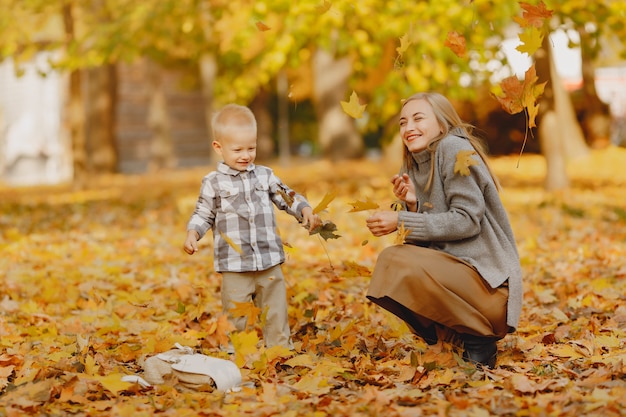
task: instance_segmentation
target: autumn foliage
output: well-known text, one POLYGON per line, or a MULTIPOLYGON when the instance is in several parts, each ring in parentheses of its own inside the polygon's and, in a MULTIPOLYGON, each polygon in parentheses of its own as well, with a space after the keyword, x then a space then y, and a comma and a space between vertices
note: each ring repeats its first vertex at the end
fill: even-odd
POLYGON ((518 156, 495 159, 495 167, 503 186, 502 196, 513 222, 525 274, 525 299, 520 329, 499 342, 499 361, 495 370, 477 370, 463 362, 454 343, 442 342, 429 347, 392 316, 368 302, 364 296, 377 253, 397 237, 373 238, 363 224, 373 202, 386 209, 393 201, 389 179, 394 172, 380 163, 361 161, 332 166, 324 160, 276 172, 319 207, 321 217, 337 226, 337 238, 330 239, 308 234, 288 216, 278 213, 279 226, 289 254, 284 268, 289 290, 290 319, 296 350, 257 347, 264 313, 245 305, 237 305, 237 313, 251 317, 248 330, 231 337, 236 353, 230 356, 217 348, 231 328, 220 311, 220 277, 212 271, 211 239, 203 239, 198 256, 188 257, 181 250, 186 221, 194 201, 203 171, 193 170, 146 176, 102 178, 94 188, 78 192, 63 188, 1 189, 0 273, 2 278, 0 308, 0 416, 37 415, 116 416, 157 415, 170 416, 285 415, 345 416, 470 415, 622 415, 626 409, 626 194, 626 173, 615 169, 626 165, 626 151, 612 148, 577 163, 571 191, 557 196, 542 191, 543 159, 537 156, 518 156), (142 359, 173 348, 176 341, 205 354, 233 360, 243 372, 244 388, 236 393, 190 392, 180 389, 174 380, 149 389, 121 381, 122 375, 141 374, 142 359))

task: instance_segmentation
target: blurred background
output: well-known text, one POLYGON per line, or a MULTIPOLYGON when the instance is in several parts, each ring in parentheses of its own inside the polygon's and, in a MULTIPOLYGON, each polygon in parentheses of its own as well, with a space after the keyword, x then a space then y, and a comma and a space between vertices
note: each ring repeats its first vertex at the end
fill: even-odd
POLYGON ((477 126, 492 154, 541 153, 547 157, 546 188, 566 188, 568 181, 564 162, 598 147, 626 146, 626 13, 626 0, 524 2, 479 0, 388 1, 376 0, 267 0, 0 0, 0 183, 7 187, 67 183, 86 187, 94 176, 105 173, 135 174, 202 166, 212 169, 215 162, 210 145, 210 115, 229 101, 250 106, 259 121, 259 162, 270 161, 287 167, 301 160, 321 158, 333 160, 375 158, 386 164, 399 164, 400 154, 396 119, 402 99, 418 91, 437 90, 452 99, 463 118, 477 126), (521 79, 533 63, 540 82, 547 82, 540 106, 536 129, 528 130, 526 115, 505 113, 493 95, 500 93, 499 82, 513 75, 521 79), (520 52, 520 17, 528 12, 527 4, 548 10, 548 32, 534 56, 520 52), (366 109, 358 120, 343 112, 340 101, 348 101, 353 91, 366 109), (449 43, 453 32, 464 46, 454 52, 449 43))

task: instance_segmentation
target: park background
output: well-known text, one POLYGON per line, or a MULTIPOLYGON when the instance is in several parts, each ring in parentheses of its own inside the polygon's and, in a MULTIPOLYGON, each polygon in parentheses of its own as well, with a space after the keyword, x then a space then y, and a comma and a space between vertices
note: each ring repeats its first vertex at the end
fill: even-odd
POLYGON ((622 415, 625 409, 626 305, 626 182, 624 138, 624 1, 493 2, 477 0, 407 2, 397 1, 162 1, 1 1, 0 127, 0 252, 0 414, 13 415, 478 415, 622 415), (525 275, 524 311, 519 330, 501 341, 499 363, 494 371, 473 369, 464 364, 453 344, 442 342, 429 349, 394 318, 367 302, 364 296, 377 254, 397 237, 373 238, 363 226, 371 210, 354 211, 364 201, 386 208, 393 201, 388 178, 398 170, 400 149, 395 133, 400 100, 419 90, 437 90, 449 96, 462 114, 485 134, 517 240, 525 275), (260 163, 270 164, 281 178, 316 204, 334 196, 319 214, 338 226, 335 237, 311 235, 279 212, 279 231, 289 246, 285 270, 289 286, 291 324, 297 348, 295 353, 257 348, 258 322, 236 343, 237 353, 231 358, 216 347, 224 334, 219 297, 220 277, 212 271, 211 239, 203 239, 200 256, 186 257, 179 248, 203 175, 214 167, 208 121, 213 111, 231 100, 250 105, 260 121, 260 163), (141 373, 142 359, 173 347, 177 342, 203 353, 236 360, 247 385, 238 393, 186 392, 173 382, 149 389, 120 381, 122 375, 141 373), (539 83, 546 82, 535 127, 529 127, 528 107, 513 115, 499 107, 503 80, 511 76, 529 82, 528 67, 536 68, 539 83), (343 109, 353 95, 365 109, 360 115, 343 109))

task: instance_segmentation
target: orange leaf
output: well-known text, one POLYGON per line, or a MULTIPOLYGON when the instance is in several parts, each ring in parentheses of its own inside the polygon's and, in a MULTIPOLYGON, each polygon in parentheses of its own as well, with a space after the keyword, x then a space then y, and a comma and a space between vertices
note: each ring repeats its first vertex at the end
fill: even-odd
POLYGON ((236 305, 229 310, 233 317, 247 317, 247 328, 255 325, 261 311, 258 307, 255 306, 253 302, 240 302, 232 301, 236 305))
POLYGON ((257 21, 256 24, 256 28, 257 26, 258 30, 262 31, 262 32, 270 30, 270 26, 269 28, 267 25, 260 21, 257 21))
POLYGON ((542 0, 537 6, 524 2, 520 2, 520 6, 524 11, 522 17, 513 19, 522 27, 528 27, 530 26, 538 28, 542 28, 545 22, 552 17, 553 11, 546 8, 546 6, 542 0))
POLYGON ((479 164, 479 162, 471 156, 476 155, 476 153, 474 150, 462 150, 457 153, 456 158, 454 169, 454 173, 456 174, 458 173, 464 176, 470 176, 470 166, 479 164))
POLYGON ((466 53, 466 43, 465 39, 463 35, 455 31, 450 31, 452 32, 448 32, 447 37, 444 43, 444 45, 452 50, 458 57, 463 58, 466 53))

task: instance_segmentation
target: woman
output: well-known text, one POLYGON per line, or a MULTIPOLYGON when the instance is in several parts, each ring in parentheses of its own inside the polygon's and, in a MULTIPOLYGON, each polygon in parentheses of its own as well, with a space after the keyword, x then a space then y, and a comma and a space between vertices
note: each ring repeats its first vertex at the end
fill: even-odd
POLYGON ((394 195, 403 202, 404 211, 379 211, 366 220, 368 229, 377 237, 392 233, 402 225, 408 232, 404 244, 386 248, 379 255, 367 296, 370 300, 393 313, 406 322, 412 330, 430 344, 437 343, 436 327, 448 328, 457 333, 464 344, 464 359, 479 365, 494 368, 497 354, 497 341, 516 328, 520 317, 522 298, 522 275, 516 244, 507 215, 499 196, 499 185, 488 165, 479 140, 472 134, 473 126, 463 122, 447 98, 437 93, 417 93, 403 103, 400 119, 400 134, 405 146, 401 173, 392 178, 394 195))

